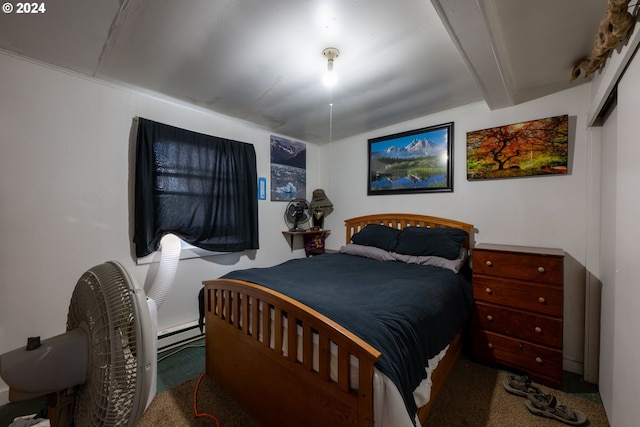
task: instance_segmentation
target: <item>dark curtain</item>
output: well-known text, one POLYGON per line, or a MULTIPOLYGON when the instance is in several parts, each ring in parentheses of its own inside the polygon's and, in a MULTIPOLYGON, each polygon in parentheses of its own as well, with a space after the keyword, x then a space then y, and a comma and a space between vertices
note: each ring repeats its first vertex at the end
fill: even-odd
POLYGON ((134 239, 137 257, 143 257, 158 249, 161 238, 167 233, 173 233, 192 245, 211 251, 234 252, 258 248, 258 214, 256 157, 253 145, 206 135, 139 118, 138 122, 136 156, 135 209, 135 224, 134 239))

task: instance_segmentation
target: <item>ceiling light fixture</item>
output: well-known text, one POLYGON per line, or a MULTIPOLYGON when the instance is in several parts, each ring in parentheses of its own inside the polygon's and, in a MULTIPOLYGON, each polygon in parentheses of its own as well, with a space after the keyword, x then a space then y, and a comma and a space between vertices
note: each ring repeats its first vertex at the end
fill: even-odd
POLYGON ((338 57, 340 53, 338 49, 334 48, 327 48, 323 50, 322 54, 327 58, 328 62, 327 66, 327 70, 323 77, 323 83, 328 87, 333 87, 337 81, 337 77, 335 72, 333 69, 334 59, 338 57))

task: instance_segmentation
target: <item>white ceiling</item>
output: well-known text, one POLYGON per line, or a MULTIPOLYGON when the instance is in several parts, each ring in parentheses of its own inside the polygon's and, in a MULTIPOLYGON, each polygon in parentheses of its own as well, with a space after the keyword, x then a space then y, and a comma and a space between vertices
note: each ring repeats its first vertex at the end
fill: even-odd
POLYGON ((45 2, 47 11, 37 15, 0 14, 0 49, 117 84, 167 96, 265 127, 273 132, 308 142, 323 143, 484 99, 490 109, 504 108, 585 82, 585 78, 569 83, 572 66, 580 59, 589 55, 599 22, 606 9, 606 0, 221 0, 68 0, 45 2), (331 90, 320 83, 328 62, 321 52, 329 46, 341 50, 334 66, 340 82, 331 90), (329 104, 333 102, 333 118, 330 122, 329 104))

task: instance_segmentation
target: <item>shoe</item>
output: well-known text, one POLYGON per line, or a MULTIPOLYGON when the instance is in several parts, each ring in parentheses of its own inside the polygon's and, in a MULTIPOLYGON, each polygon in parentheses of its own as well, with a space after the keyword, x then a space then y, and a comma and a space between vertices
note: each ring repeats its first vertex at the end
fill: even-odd
POLYGON ((528 409, 532 414, 557 420, 566 424, 576 426, 582 426, 587 422, 587 418, 585 414, 581 412, 560 404, 553 395, 544 392, 540 394, 529 394, 525 403, 528 409))
POLYGON ((509 374, 506 381, 503 382, 503 386, 506 391, 512 394, 523 397, 527 397, 531 394, 539 394, 544 392, 541 389, 533 385, 531 380, 526 376, 521 376, 509 374))

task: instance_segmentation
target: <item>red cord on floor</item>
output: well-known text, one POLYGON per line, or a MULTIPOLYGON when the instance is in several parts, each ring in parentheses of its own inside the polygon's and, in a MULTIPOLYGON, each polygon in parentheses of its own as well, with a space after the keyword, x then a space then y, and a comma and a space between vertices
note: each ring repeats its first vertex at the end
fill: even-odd
POLYGON ((199 377, 195 387, 193 401, 194 413, 196 417, 206 417, 214 420, 216 424, 217 427, 221 427, 220 426, 218 419, 213 415, 206 413, 199 413, 197 407, 197 395, 199 387, 200 384, 206 372, 202 372, 199 377))

